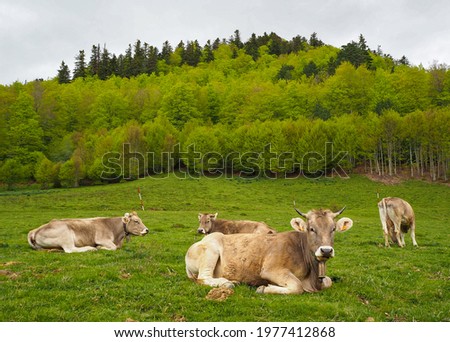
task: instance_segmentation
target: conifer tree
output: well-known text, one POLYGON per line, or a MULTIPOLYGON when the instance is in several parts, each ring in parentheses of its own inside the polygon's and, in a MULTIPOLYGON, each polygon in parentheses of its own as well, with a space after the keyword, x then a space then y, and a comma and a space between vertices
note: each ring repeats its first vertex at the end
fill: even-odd
POLYGON ((286 52, 285 44, 283 41, 283 39, 276 34, 272 32, 270 35, 269 48, 269 53, 278 56, 286 52))
POLYGON ((75 67, 73 73, 73 79, 80 78, 78 77, 85 78, 86 76, 86 70, 87 68, 85 58, 85 54, 84 50, 80 50, 78 55, 76 56, 75 63, 75 67))
POLYGON ((200 59, 202 55, 202 51, 200 46, 197 40, 193 42, 188 41, 186 47, 185 52, 184 50, 183 62, 191 66, 197 66, 197 65, 200 61, 200 59))
POLYGON ((365 65, 369 68, 371 67, 371 63, 372 59, 370 56, 368 47, 364 38, 361 34, 358 42, 352 41, 346 45, 342 46, 341 50, 338 54, 337 59, 337 65, 340 65, 342 62, 347 61, 351 63, 356 69, 361 65, 365 65))
POLYGON ((245 50, 248 55, 252 56, 253 60, 255 60, 256 61, 259 57, 259 48, 256 36, 254 32, 251 36, 251 37, 245 44, 245 50))
POLYGON ((405 55, 404 54, 400 60, 398 60, 398 64, 403 65, 409 66, 410 65, 409 61, 405 55))
POLYGON ((309 45, 311 45, 313 47, 319 47, 324 45, 324 43, 317 37, 317 33, 315 32, 311 34, 309 41, 309 45))
POLYGON ((130 43, 127 49, 126 48, 125 54, 122 59, 121 74, 120 76, 124 77, 129 78, 133 75, 133 65, 132 48, 130 43))
POLYGON ((162 47, 161 53, 160 55, 160 59, 165 61, 168 65, 170 62, 170 56, 172 55, 173 51, 173 49, 168 41, 165 41, 162 47))
POLYGON ((214 60, 214 55, 212 51, 212 48, 210 40, 208 40, 203 49, 202 54, 202 61, 208 63, 214 60))
POLYGON ((141 41, 137 40, 134 46, 134 53, 132 61, 131 74, 132 76, 136 76, 140 74, 145 73, 145 61, 146 53, 145 49, 142 45, 141 41))
POLYGON ((119 75, 119 63, 118 58, 114 53, 110 59, 109 67, 110 71, 110 75, 119 75))
POLYGON ((99 68, 98 75, 101 80, 106 80, 112 74, 110 66, 110 54, 105 45, 103 49, 101 54, 99 68))
POLYGON ((69 67, 66 65, 64 61, 63 60, 58 71, 57 78, 59 83, 62 84, 66 83, 70 83, 71 80, 69 67))
POLYGON ((186 63, 186 50, 184 42, 181 40, 177 46, 174 52, 171 57, 170 64, 177 65, 181 65, 186 63))
POLYGON ((219 47, 221 43, 221 40, 218 38, 216 38, 212 45, 212 50, 217 50, 219 47))
POLYGON ((156 47, 150 46, 145 50, 147 51, 145 61, 145 72, 148 74, 157 73, 158 71, 157 67, 158 57, 158 50, 156 47))
POLYGON ((297 36, 292 38, 293 39, 289 42, 290 48, 290 52, 296 52, 305 50, 307 45, 307 39, 298 35, 297 36))
POLYGON ((230 43, 235 45, 236 47, 236 48, 240 49, 244 47, 244 45, 241 39, 239 30, 235 30, 234 34, 235 35, 230 38, 230 43))
POLYGON ((90 61, 88 67, 88 71, 90 76, 95 76, 99 74, 100 62, 100 45, 98 44, 97 46, 95 45, 92 46, 91 53, 90 61))
POLYGON ((315 61, 310 61, 303 69, 303 73, 308 77, 315 76, 318 74, 319 70, 317 66, 314 62, 315 61))

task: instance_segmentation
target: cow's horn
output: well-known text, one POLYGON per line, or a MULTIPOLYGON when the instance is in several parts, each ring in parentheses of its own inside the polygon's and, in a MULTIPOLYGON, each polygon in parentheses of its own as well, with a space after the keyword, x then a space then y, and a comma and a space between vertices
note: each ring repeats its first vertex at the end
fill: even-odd
POLYGON ((304 214, 301 212, 296 208, 294 208, 299 215, 305 218, 307 218, 306 214, 304 214))
POLYGON ((346 207, 345 205, 342 209, 335 213, 334 214, 335 217, 340 215, 346 208, 346 207))
POLYGON ((305 218, 308 218, 305 216, 307 215, 303 213, 298 210, 295 206, 295 199, 294 202, 293 201, 295 211, 301 216, 305 218))

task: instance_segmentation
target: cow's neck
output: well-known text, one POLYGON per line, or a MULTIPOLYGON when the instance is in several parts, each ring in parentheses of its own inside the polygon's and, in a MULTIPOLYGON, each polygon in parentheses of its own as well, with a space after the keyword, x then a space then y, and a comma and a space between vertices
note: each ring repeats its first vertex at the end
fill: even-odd
POLYGON ((296 248, 301 256, 300 260, 304 263, 306 272, 304 275, 305 279, 303 280, 305 291, 310 292, 317 292, 321 287, 321 282, 319 278, 319 262, 316 258, 313 252, 310 250, 308 241, 307 240, 307 233, 303 232, 294 231, 289 233, 289 235, 295 242, 296 248))
POLYGON ((128 242, 129 239, 131 234, 128 230, 127 227, 127 223, 123 222, 123 229, 125 233, 125 236, 128 242))
POLYGON ((319 278, 319 263, 314 256, 311 260, 308 276, 303 280, 303 286, 306 292, 316 292, 320 290, 322 286, 322 279, 319 278))

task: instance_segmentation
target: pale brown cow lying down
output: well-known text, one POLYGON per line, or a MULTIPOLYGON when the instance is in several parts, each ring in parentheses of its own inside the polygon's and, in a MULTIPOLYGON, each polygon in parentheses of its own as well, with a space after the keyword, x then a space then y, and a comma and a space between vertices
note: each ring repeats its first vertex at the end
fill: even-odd
POLYGON ((206 214, 198 213, 199 227, 197 232, 206 235, 211 233, 218 232, 225 234, 250 233, 272 234, 276 233, 276 231, 263 222, 252 221, 246 220, 227 220, 217 219, 218 213, 212 214, 204 213, 206 214))
POLYGON ((65 253, 92 251, 98 249, 115 250, 121 247, 125 238, 131 235, 142 236, 148 233, 148 229, 142 222, 135 211, 130 214, 126 213, 123 217, 105 218, 69 219, 53 220, 29 232, 28 237, 28 241, 31 247, 35 249, 62 249, 65 253))
POLYGON ((319 270, 329 258, 334 257, 334 236, 336 231, 342 232, 352 228, 353 222, 350 218, 341 218, 336 223, 335 219, 344 209, 334 213, 329 210, 314 210, 304 214, 297 210, 300 215, 306 218, 306 222, 300 218, 292 218, 291 225, 295 231, 284 232, 275 234, 243 234, 225 235, 221 233, 212 233, 190 247, 185 258, 187 276, 199 283, 214 287, 222 286, 233 287, 235 282, 242 282, 254 286, 259 286, 256 292, 263 293, 286 294, 299 294, 305 292, 315 292, 331 286, 332 281, 319 270))
POLYGON ((410 231, 412 241, 414 246, 418 246, 415 237, 415 214, 410 204, 401 198, 393 197, 385 197, 378 203, 379 213, 385 240, 385 246, 389 248, 389 236, 393 243, 397 243, 401 247, 405 246, 404 234, 410 231))

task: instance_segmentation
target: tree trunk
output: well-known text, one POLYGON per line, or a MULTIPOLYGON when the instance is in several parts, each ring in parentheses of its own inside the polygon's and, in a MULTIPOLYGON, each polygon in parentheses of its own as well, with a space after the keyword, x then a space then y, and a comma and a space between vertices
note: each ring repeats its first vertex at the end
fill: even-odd
POLYGON ((389 176, 392 176, 393 174, 393 149, 392 144, 390 141, 387 146, 387 154, 388 170, 389 176))
POLYGON ((430 149, 429 154, 431 155, 429 156, 430 168, 430 172, 432 180, 432 181, 436 181, 436 173, 434 157, 433 153, 430 149))

